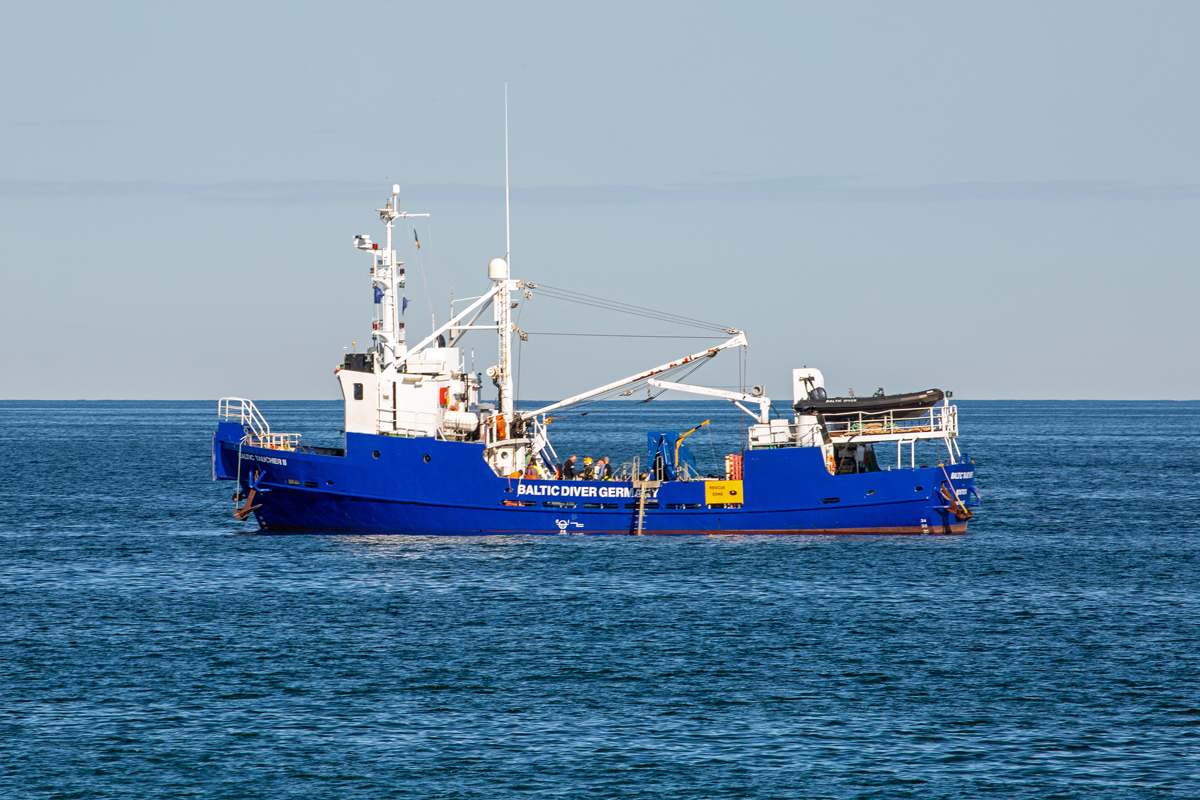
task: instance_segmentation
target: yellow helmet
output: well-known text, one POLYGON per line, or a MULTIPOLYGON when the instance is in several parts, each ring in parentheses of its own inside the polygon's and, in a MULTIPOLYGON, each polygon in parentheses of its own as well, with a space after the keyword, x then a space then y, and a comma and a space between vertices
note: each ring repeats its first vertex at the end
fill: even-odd
POLYGON ((589 457, 585 457, 584 461, 585 465, 593 463, 593 459, 589 457))

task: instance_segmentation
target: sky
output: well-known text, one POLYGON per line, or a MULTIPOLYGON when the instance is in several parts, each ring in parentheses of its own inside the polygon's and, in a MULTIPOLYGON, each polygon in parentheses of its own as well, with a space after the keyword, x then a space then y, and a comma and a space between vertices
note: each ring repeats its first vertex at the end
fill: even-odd
MULTIPOLYGON (((1199 336, 1200 142, 1200 5, 1193 3, 378 3, 59 3, 0 7, 0 399, 336 399, 335 369, 345 349, 369 344, 372 300, 368 257, 352 248, 353 234, 383 235, 376 210, 398 182, 404 210, 432 214, 418 223, 421 252, 401 228, 398 249, 408 272, 410 342, 446 320, 450 301, 487 290, 486 262, 504 254, 504 86, 508 82, 513 277, 746 330, 745 380, 787 398, 792 367, 819 366, 833 395, 946 389, 970 399, 1198 399, 1200 379, 1191 359, 1199 336)), ((531 339, 521 346, 521 397, 554 400, 707 346, 714 340, 542 335, 564 333, 708 335, 535 293, 514 312, 531 339)), ((739 357, 728 352, 688 380, 714 386, 738 385, 739 357)), ((494 336, 480 331, 463 342, 478 371, 496 362, 494 336)))

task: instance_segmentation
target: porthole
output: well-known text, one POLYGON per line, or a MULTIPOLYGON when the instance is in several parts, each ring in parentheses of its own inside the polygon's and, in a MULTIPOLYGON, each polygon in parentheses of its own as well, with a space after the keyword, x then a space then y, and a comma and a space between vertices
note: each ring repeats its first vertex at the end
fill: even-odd
POLYGON ((374 449, 373 454, 373 458, 375 459, 379 459, 380 457, 380 451, 374 449))
POLYGON ((431 462, 431 457, 428 453, 423 456, 423 460, 426 464, 431 462))
POLYGON ((919 492, 924 490, 924 486, 916 486, 914 490, 915 491, 919 492))

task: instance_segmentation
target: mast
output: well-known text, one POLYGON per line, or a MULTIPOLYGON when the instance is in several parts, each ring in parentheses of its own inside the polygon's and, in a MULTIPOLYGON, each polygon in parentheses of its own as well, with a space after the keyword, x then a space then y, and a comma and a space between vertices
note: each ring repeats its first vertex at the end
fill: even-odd
POLYGON ((494 306, 499 338, 499 359, 497 379, 499 399, 499 413, 504 418, 507 430, 511 429, 514 406, 511 360, 511 334, 512 330, 510 292, 512 287, 509 279, 511 250, 510 225, 508 129, 507 81, 505 82, 505 190, 506 212, 506 255, 504 259, 493 259, 489 265, 489 276, 496 284, 497 292, 494 306))
POLYGON ((385 222, 386 232, 386 244, 381 263, 375 270, 377 278, 382 278, 384 293, 381 303, 382 330, 377 332, 377 339, 381 340, 380 349, 381 361, 385 363, 395 360, 401 353, 403 335, 398 328, 397 301, 398 265, 393 247, 393 233, 394 221, 400 216, 399 207, 399 184, 393 184, 391 197, 383 209, 379 209, 381 220, 385 222))
POLYGON ((493 259, 489 266, 489 277, 496 283, 495 316, 498 328, 499 344, 499 359, 497 381, 499 392, 499 412, 504 417, 506 424, 511 424, 513 417, 513 383, 511 365, 511 309, 510 294, 512 281, 508 279, 509 272, 507 262, 503 259, 493 259))
POLYGON ((507 82, 505 82, 505 189, 506 211, 506 252, 505 261, 511 265, 510 213, 509 186, 509 148, 508 121, 507 82))
POLYGON ((377 286, 382 294, 380 300, 380 317, 373 332, 374 345, 377 355, 375 362, 377 370, 402 357, 407 351, 405 344, 405 333, 400 322, 399 290, 404 286, 403 272, 399 268, 404 263, 397 260, 393 244, 393 229, 395 221, 400 218, 419 217, 428 217, 428 214, 411 214, 400 211, 399 184, 391 186, 391 196, 383 208, 376 209, 386 227, 386 241, 383 248, 372 242, 369 235, 356 235, 354 241, 355 248, 371 252, 373 260, 370 274, 373 286, 377 286))

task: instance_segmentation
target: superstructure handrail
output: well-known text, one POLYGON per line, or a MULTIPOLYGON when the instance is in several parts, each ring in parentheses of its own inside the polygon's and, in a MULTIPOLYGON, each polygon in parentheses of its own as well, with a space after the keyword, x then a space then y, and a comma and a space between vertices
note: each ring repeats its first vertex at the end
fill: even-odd
POLYGON ((438 429, 438 414, 434 412, 417 411, 408 409, 396 409, 385 407, 378 408, 377 433, 385 435, 390 434, 408 435, 413 437, 430 436, 435 436, 438 429))

